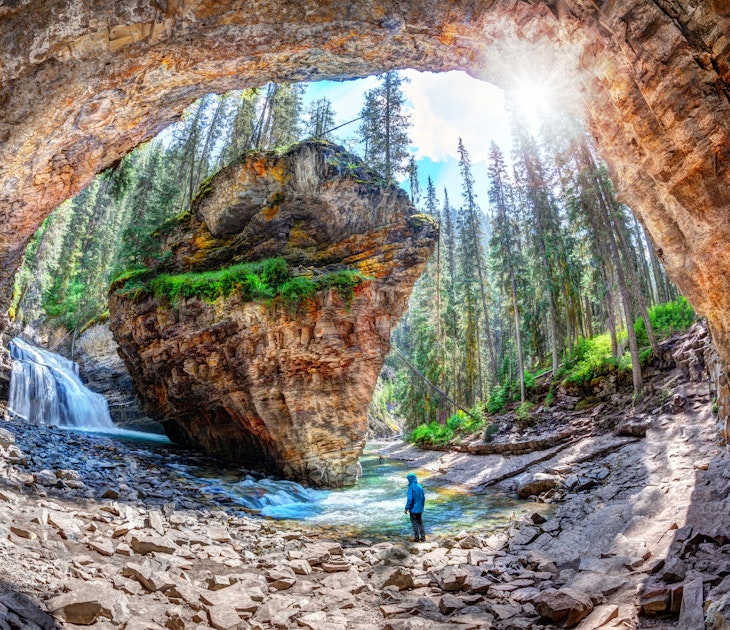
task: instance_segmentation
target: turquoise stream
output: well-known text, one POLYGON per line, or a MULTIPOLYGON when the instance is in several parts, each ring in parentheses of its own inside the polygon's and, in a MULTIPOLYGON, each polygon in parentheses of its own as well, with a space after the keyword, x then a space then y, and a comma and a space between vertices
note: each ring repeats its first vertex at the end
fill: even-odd
POLYGON ((404 510, 407 489, 406 474, 416 472, 426 492, 424 519, 427 535, 443 536, 454 535, 462 531, 481 533, 504 527, 512 517, 535 511, 536 505, 492 491, 468 492, 441 483, 428 471, 409 468, 405 462, 391 459, 381 459, 373 447, 368 447, 361 459, 363 475, 354 487, 329 491, 309 489, 293 482, 234 471, 215 470, 180 466, 177 471, 191 480, 202 482, 201 491, 222 497, 227 501, 279 521, 288 521, 290 525, 313 527, 336 535, 378 539, 404 537, 410 535, 410 521, 404 510))

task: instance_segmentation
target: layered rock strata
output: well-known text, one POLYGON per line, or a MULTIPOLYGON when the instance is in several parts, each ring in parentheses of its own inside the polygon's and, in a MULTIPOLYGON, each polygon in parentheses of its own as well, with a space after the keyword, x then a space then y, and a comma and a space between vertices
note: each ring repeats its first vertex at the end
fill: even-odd
POLYGON ((154 273, 219 269, 234 263, 284 257, 292 274, 319 288, 297 305, 277 297, 252 302, 238 290, 210 302, 194 296, 171 304, 145 291, 131 292, 128 285, 116 284, 110 296, 110 325, 139 393, 153 416, 161 419, 171 439, 244 464, 273 467, 286 476, 321 486, 338 486, 354 482, 359 474, 358 460, 367 434, 367 408, 389 345, 390 332, 406 308, 412 286, 421 273, 433 249, 437 232, 433 220, 417 214, 401 188, 384 185, 355 158, 326 144, 300 145, 281 157, 274 154, 255 154, 228 168, 204 186, 191 212, 165 237, 164 248, 171 255, 154 273), (350 269, 364 279, 349 290, 328 285, 325 280, 350 269))
POLYGON ((82 378, 88 388, 103 395, 107 400, 110 416, 116 425, 124 429, 152 433, 162 433, 162 427, 143 413, 134 389, 131 377, 117 351, 117 346, 107 325, 97 324, 86 330, 79 338, 77 354, 75 360, 79 366, 82 378))

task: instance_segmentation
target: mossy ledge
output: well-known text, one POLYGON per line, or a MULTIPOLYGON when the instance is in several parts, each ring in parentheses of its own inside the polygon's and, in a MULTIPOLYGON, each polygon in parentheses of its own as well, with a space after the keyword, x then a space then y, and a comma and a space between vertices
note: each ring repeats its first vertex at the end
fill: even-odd
POLYGON ((235 293, 240 294, 245 301, 261 301, 278 299, 289 309, 296 310, 301 304, 314 297, 317 292, 334 288, 349 308, 354 296, 356 287, 371 278, 352 268, 333 269, 310 275, 297 274, 281 256, 258 261, 241 263, 217 270, 176 274, 160 274, 152 277, 152 271, 143 267, 127 269, 116 276, 111 283, 110 291, 135 299, 150 295, 170 306, 174 306, 182 299, 196 298, 211 303, 235 293))

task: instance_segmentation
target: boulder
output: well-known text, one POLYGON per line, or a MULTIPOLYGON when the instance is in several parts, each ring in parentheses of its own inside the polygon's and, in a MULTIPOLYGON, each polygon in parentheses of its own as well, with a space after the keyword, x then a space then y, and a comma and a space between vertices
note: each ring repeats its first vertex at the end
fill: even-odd
POLYGON ((541 473, 526 473, 517 477, 515 481, 517 494, 522 498, 527 498, 531 496, 541 494, 557 486, 560 479, 558 476, 546 473, 541 473))
POLYGON ((86 625, 94 624, 98 619, 102 617, 119 622, 126 621, 121 613, 126 603, 122 595, 112 589, 105 582, 93 581, 81 584, 69 592, 55 597, 46 602, 46 606, 49 613, 58 620, 69 624, 86 625))
POLYGON ((589 597, 582 593, 570 588, 555 589, 551 588, 541 592, 534 602, 536 611, 543 617, 569 628, 576 625, 593 610, 593 605, 589 597))

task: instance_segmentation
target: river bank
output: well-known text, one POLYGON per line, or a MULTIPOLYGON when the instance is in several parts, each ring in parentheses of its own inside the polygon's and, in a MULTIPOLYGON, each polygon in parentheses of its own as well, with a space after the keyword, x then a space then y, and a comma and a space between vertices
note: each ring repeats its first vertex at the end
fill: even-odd
POLYGON ((538 499, 529 511, 517 510, 512 518, 484 530, 443 534, 426 509, 427 543, 410 544, 405 535, 377 541, 347 530, 253 517, 215 484, 198 484, 186 471, 211 464, 207 459, 166 445, 130 440, 118 441, 55 428, 5 421, 0 432, 0 628, 48 628, 155 629, 310 628, 318 630, 441 628, 539 629, 566 626, 587 630, 607 628, 721 629, 730 617, 730 501, 730 462, 725 447, 718 444, 716 422, 707 382, 677 366, 654 383, 664 391, 656 406, 626 414, 635 435, 591 432, 588 417, 577 419, 572 440, 525 455, 473 455, 462 452, 421 451, 399 442, 378 445, 376 452, 424 472, 427 484, 440 484, 481 502, 478 491, 487 487, 516 499, 518 493, 538 499))

